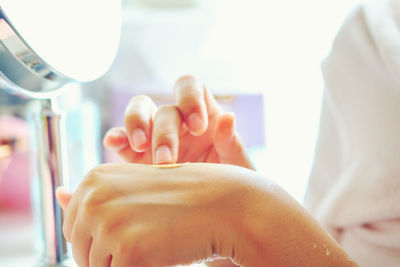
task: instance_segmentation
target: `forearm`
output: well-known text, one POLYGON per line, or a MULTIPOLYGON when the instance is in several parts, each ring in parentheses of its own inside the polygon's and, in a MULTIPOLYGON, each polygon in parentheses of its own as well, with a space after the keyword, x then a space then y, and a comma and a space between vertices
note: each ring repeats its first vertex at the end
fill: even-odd
POLYGON ((260 190, 255 190, 252 195, 252 201, 248 201, 249 205, 240 228, 241 234, 248 243, 245 247, 246 251, 243 254, 243 266, 358 266, 348 256, 332 237, 319 225, 311 215, 285 192, 278 187, 270 184, 262 187, 259 182, 256 187, 260 190))

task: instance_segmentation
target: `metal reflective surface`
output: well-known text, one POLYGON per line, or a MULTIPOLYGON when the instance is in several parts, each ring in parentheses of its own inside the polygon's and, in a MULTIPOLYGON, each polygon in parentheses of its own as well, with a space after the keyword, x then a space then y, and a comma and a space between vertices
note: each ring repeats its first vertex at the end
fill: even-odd
POLYGON ((66 158, 65 129, 65 123, 63 113, 58 107, 56 99, 37 101, 32 104, 31 112, 31 117, 35 130, 33 141, 33 150, 36 155, 36 161, 37 177, 33 177, 37 180, 39 190, 36 192, 38 201, 36 209, 41 228, 42 240, 44 244, 44 250, 42 253, 42 260, 47 264, 51 264, 56 266, 69 258, 67 245, 62 233, 63 211, 57 203, 55 196, 55 192, 58 187, 68 184, 67 162, 66 158))
POLYGON ((36 98, 49 98, 51 92, 59 88, 71 80, 54 70, 43 60, 27 45, 8 19, 2 8, 0 6, 0 79, 3 80, 0 86, 5 89, 11 90, 17 93, 27 95, 36 98))

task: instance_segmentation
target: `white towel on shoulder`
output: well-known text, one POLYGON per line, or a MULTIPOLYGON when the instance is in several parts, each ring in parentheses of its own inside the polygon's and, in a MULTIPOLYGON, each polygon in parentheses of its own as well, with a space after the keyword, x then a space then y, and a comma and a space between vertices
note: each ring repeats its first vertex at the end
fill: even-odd
POLYGON ((322 64, 326 86, 322 111, 321 126, 314 165, 305 202, 306 206, 314 215, 331 233, 360 266, 386 266, 400 266, 400 0, 379 0, 366 2, 358 6, 345 21, 335 41, 331 53, 322 64))

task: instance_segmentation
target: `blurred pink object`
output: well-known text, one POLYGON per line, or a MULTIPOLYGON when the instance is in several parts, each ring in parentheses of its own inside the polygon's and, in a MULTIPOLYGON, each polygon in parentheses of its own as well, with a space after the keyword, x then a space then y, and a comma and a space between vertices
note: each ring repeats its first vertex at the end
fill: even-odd
POLYGON ((30 169, 28 145, 29 136, 29 128, 27 124, 24 120, 14 117, 6 115, 7 116, 0 116, 0 206, 7 209, 30 210, 30 169))

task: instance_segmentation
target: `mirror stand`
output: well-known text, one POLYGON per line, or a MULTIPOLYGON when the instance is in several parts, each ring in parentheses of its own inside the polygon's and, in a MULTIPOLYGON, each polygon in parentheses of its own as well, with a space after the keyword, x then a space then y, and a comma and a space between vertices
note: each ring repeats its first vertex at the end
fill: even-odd
POLYGON ((66 134, 65 129, 65 116, 57 102, 57 95, 63 92, 67 83, 75 81, 85 82, 95 80, 105 73, 112 63, 118 49, 121 24, 121 1, 82 1, 78 0, 53 3, 55 1, 30 1, 2 0, 0 6, 0 88, 10 92, 36 100, 28 107, 31 125, 31 131, 35 137, 31 139, 34 163, 32 172, 35 176, 33 180, 33 200, 34 218, 41 231, 42 251, 39 267, 72 267, 76 266, 71 259, 62 231, 63 213, 55 198, 55 191, 60 186, 68 186, 66 134))
POLYGON ((34 178, 36 185, 33 194, 35 220, 39 223, 43 251, 41 255, 41 259, 38 267, 72 267, 76 266, 70 258, 66 241, 62 233, 63 212, 56 201, 55 194, 56 189, 60 186, 68 186, 68 174, 65 119, 65 114, 59 107, 57 98, 38 100, 31 103, 28 110, 33 134, 32 145, 33 157, 34 161, 32 166, 36 173, 34 178))

